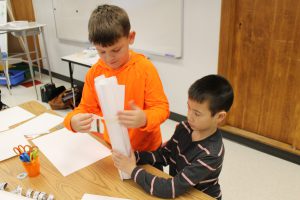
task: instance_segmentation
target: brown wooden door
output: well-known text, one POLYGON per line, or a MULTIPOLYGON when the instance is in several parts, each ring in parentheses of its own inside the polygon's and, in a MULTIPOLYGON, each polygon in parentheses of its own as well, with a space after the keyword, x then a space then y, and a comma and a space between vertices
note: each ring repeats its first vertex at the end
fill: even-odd
POLYGON ((228 125, 248 131, 289 144, 293 145, 294 148, 300 149, 300 80, 300 0, 222 0, 222 7, 220 41, 219 64, 219 74, 223 75, 229 79, 233 86, 235 94, 234 104, 228 118, 228 125))
MULTIPOLYGON (((33 7, 32 0, 10 0, 11 8, 13 15, 14 19, 17 20, 23 20, 31 22, 35 22, 35 17, 33 7)), ((19 45, 19 40, 10 34, 8 36, 8 47, 9 53, 17 53, 24 52, 20 44, 19 45)), ((31 36, 27 37, 28 43, 28 47, 30 51, 34 51, 34 45, 33 38, 34 37, 31 36)), ((38 38, 36 41, 39 54, 40 55, 41 55, 40 50, 38 38)), ((35 60, 35 54, 31 54, 31 58, 35 60)), ((26 56, 23 58, 27 60, 26 56)))

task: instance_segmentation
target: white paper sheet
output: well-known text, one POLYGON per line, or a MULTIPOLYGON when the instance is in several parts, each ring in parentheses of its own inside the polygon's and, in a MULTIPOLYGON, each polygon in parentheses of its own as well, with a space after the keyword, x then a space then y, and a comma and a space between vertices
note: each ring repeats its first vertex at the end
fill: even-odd
POLYGON ((99 195, 85 194, 84 194, 81 200, 128 200, 130 199, 120 198, 112 197, 99 195))
POLYGON ((1 124, 0 122, 0 133, 9 129, 9 126, 8 126, 4 124, 1 124))
POLYGON ((8 127, 21 122, 29 119, 35 116, 35 115, 18 106, 10 108, 1 111, 0 114, 0 123, 1 123, 0 127, 0 131, 3 131, 3 127, 4 128, 8 129, 8 127))
POLYGON ((87 166, 111 154, 110 150, 95 139, 89 135, 84 133, 74 133, 64 128, 49 134, 36 139, 32 140, 36 146, 38 146, 40 150, 58 170, 64 177, 87 166))
POLYGON ((23 196, 17 195, 9 192, 3 191, 0 190, 0 199, 7 200, 32 200, 34 199, 23 196))
POLYGON ((3 132, 0 135, 0 161, 16 156, 15 151, 14 153, 13 148, 18 146, 19 145, 24 145, 29 144, 27 140, 25 139, 23 135, 17 133, 15 129, 10 129, 10 130, 3 132))
MULTIPOLYGON (((117 118, 117 112, 124 109, 125 89, 125 85, 118 85, 116 77, 105 78, 103 75, 95 78, 95 86, 98 98, 100 103, 101 109, 103 113, 111 144, 114 149, 119 151, 128 157, 130 155, 131 147, 129 139, 128 132, 127 128, 118 123, 115 119, 117 118)), ((121 179, 131 179, 130 175, 123 172, 120 172, 121 179)))
POLYGON ((63 122, 63 118, 59 116, 48 113, 44 113, 26 122, 15 128, 19 133, 19 134, 26 135, 36 134, 49 132, 49 128, 50 129, 54 127, 63 122))
POLYGON ((24 135, 32 134, 36 134, 49 132, 50 131, 48 130, 57 125, 63 121, 63 118, 52 114, 46 113, 44 113, 32 119, 17 127, 0 133, 0 161, 16 156, 16 155, 13 150, 13 147, 15 147, 19 145, 24 145, 29 144, 27 140, 24 137, 24 135))

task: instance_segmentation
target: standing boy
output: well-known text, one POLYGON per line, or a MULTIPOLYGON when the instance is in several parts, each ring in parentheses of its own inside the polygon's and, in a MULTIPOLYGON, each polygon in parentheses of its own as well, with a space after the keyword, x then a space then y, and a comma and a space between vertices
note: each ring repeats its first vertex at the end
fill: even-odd
POLYGON ((231 86, 227 80, 220 76, 216 75, 209 75, 198 80, 189 88, 188 95, 188 105, 187 121, 181 122, 177 127, 174 134, 164 147, 159 148, 156 152, 132 152, 129 158, 113 150, 113 159, 116 167, 125 172, 131 175, 135 182, 139 184, 145 191, 153 195, 165 198, 174 198, 186 192, 189 188, 193 187, 211 196, 220 200, 222 196, 218 178, 221 171, 224 155, 224 147, 221 132, 218 127, 224 120, 233 102, 233 91, 231 86), (169 173, 173 177, 167 179, 155 176, 145 171, 143 168, 136 166, 136 162, 139 164, 160 164, 170 166, 169 173))
MULTIPOLYGON (((67 115, 64 121, 65 127, 75 132, 90 132, 91 124, 93 120, 92 114, 103 116, 94 86, 94 79, 102 74, 106 77, 117 76, 118 84, 125 85, 125 110, 118 113, 119 122, 126 127, 127 127, 131 144, 134 150, 155 150, 160 147, 162 141, 160 129, 160 124, 168 118, 169 112, 169 107, 167 99, 164 93, 162 84, 157 71, 151 62, 144 56, 129 49, 129 45, 133 44, 135 36, 135 32, 130 30, 130 22, 127 14, 122 8, 112 5, 100 5, 91 14, 88 25, 89 37, 90 42, 94 45, 100 56, 98 62, 92 66, 87 73, 85 80, 82 97, 79 106, 67 115)), ((105 127, 104 134, 104 138, 109 144, 109 138, 105 127)))

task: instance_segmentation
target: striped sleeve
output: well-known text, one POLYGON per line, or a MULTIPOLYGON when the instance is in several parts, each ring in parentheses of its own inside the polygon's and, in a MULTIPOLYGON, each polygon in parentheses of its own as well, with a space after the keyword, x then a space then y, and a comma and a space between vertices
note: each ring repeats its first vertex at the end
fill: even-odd
POLYGON ((167 144, 163 147, 161 147, 155 151, 152 152, 148 151, 138 152, 137 150, 135 153, 137 164, 149 164, 153 165, 156 164, 160 164, 166 166, 170 164, 170 159, 171 151, 172 147, 176 147, 174 136, 166 143, 167 144))
POLYGON ((142 187, 145 191, 151 195, 160 197, 165 198, 175 198, 175 193, 174 182, 173 178, 166 179, 159 177, 153 175, 147 172, 143 169, 139 167, 136 167, 133 171, 131 177, 132 175, 133 180, 142 187), (169 193, 170 194, 172 195, 170 197, 169 193))
POLYGON ((207 182, 212 177, 216 170, 221 166, 222 159, 218 157, 209 156, 204 157, 200 159, 200 158, 195 159, 190 165, 188 165, 182 170, 173 178, 166 179, 161 177, 157 177, 147 172, 143 169, 138 167, 135 168, 132 173, 132 177, 136 183, 140 185, 145 191, 152 195, 164 198, 174 198, 184 193, 189 189, 202 182, 207 182))
POLYGON ((136 160, 138 165, 143 164, 152 164, 150 165, 160 164, 165 166, 169 164, 170 152, 164 149, 164 148, 160 148, 156 151, 152 152, 140 152, 136 151, 135 154, 136 160))

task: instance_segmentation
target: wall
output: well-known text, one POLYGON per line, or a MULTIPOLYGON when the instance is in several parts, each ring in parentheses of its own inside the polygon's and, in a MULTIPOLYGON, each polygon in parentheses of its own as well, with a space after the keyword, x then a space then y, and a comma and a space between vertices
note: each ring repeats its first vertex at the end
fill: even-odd
MULTIPOLYGON (((197 79, 212 73, 217 73, 219 36, 221 5, 221 0, 184 0, 184 27, 183 50, 183 55, 182 59, 175 59, 156 56, 151 56, 151 59, 157 68, 161 77, 165 91, 169 99, 171 111, 182 115, 186 115, 187 90, 192 83, 197 79)), ((47 43, 47 47, 50 59, 50 63, 53 71, 63 75, 68 76, 69 72, 67 63, 61 61, 60 57, 80 51, 88 45, 86 44, 62 41, 57 39, 55 29, 54 18, 52 10, 52 0, 33 0, 36 18, 37 22, 47 24, 45 32, 47 43)), ((74 78, 83 81, 87 68, 79 67, 75 67, 74 78)))

